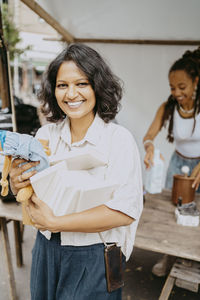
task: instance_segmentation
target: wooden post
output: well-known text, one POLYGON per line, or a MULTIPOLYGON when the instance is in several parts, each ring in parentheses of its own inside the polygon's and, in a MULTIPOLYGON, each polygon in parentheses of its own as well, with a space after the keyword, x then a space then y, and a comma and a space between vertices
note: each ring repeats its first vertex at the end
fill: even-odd
POLYGON ((15 110, 13 97, 12 90, 11 78, 10 67, 9 54, 6 47, 5 42, 4 44, 3 33, 2 19, 1 10, 1 5, 0 8, 0 93, 2 101, 2 108, 4 108, 8 107, 12 114, 13 131, 17 131, 16 125, 15 110))
POLYGON ((165 282, 164 286, 159 297, 159 300, 166 300, 168 299, 170 295, 175 282, 175 277, 173 277, 169 274, 166 281, 165 282))
POLYGON ((10 99, 9 86, 8 82, 7 63, 7 58, 5 50, 5 46, 3 38, 3 30, 2 21, 1 8, 0 11, 0 87, 2 102, 2 108, 8 107, 9 109, 11 104, 10 99))
POLYGON ((20 221, 14 220, 13 222, 14 228, 15 242, 16 258, 17 265, 18 267, 22 267, 23 263, 22 245, 22 237, 21 226, 20 221))
POLYGON ((11 252, 9 240, 8 233, 7 229, 6 218, 1 217, 0 219, 1 223, 2 236, 4 244, 4 246, 6 257, 8 271, 8 275, 10 291, 10 299, 13 300, 17 300, 16 284, 15 281, 13 268, 12 263, 11 252))
POLYGON ((10 107, 9 106, 9 99, 6 87, 5 80, 5 73, 3 64, 2 55, 2 48, 1 37, 0 39, 0 93, 2 101, 2 108, 10 107))

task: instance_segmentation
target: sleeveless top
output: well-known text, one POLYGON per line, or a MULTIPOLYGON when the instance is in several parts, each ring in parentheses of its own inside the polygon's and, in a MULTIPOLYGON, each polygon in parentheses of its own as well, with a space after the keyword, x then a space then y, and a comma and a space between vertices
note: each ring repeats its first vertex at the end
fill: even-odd
POLYGON ((181 117, 177 110, 178 109, 175 109, 174 114, 174 118, 173 131, 175 146, 176 150, 181 154, 189 158, 200 157, 200 115, 199 113, 196 117, 196 123, 194 131, 193 130, 194 122, 194 118, 185 118, 181 117))

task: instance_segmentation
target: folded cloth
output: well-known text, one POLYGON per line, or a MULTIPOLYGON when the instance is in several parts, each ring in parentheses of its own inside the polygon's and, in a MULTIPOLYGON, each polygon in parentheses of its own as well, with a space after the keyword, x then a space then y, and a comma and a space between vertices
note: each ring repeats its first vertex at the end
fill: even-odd
MULTIPOLYGON (((45 152, 41 143, 37 139, 30 135, 26 134, 21 134, 19 133, 2 130, 0 130, 0 144, 2 149, 1 154, 8 156, 12 156, 14 158, 22 158, 28 161, 40 161, 40 164, 39 164, 34 168, 38 171, 44 170, 45 168, 49 167, 49 161, 48 157, 45 152)), ((27 170, 30 171, 31 169, 27 170)))

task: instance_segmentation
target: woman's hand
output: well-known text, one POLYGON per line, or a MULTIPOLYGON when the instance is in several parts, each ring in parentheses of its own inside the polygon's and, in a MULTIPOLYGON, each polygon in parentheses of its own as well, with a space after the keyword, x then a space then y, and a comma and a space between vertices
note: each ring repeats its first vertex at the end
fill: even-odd
POLYGON ((200 182, 200 169, 199 172, 196 174, 195 179, 192 185, 192 188, 195 188, 195 190, 198 190, 200 182))
POLYGON ((31 198, 31 200, 28 206, 27 207, 27 211, 34 224, 35 227, 41 231, 48 230, 52 232, 57 232, 54 225, 55 224, 55 220, 56 218, 53 212, 49 206, 37 197, 35 193, 34 193, 31 198))
MULTIPOLYGON (((154 146, 151 144, 150 144, 145 147, 146 153, 144 160, 144 161, 146 168, 147 169, 151 168, 154 164, 154 146)), ((160 152, 160 160, 161 158, 164 162, 164 158, 162 154, 160 152)))
POLYGON ((36 174, 38 172, 35 170, 33 170, 29 172, 23 173, 26 171, 27 171, 33 167, 37 166, 40 163, 38 162, 27 162, 26 160, 22 159, 14 159, 12 162, 11 168, 9 173, 10 177, 10 184, 12 192, 16 195, 19 190, 20 189, 30 185, 30 177, 36 174))
POLYGON ((149 145, 148 143, 145 147, 146 153, 144 160, 144 162, 146 169, 152 168, 151 167, 154 163, 153 159, 154 157, 154 147, 153 145, 149 143, 149 145))
MULTIPOLYGON (((162 122, 163 117, 165 109, 165 107, 167 102, 165 102, 161 104, 157 111, 153 121, 150 126, 145 135, 143 139, 144 145, 144 146, 146 153, 144 160, 144 163, 146 167, 146 169, 149 169, 153 164, 154 147, 153 142, 157 135, 160 131, 163 125, 162 122)), ((164 158, 162 157, 160 158, 164 160, 164 158)))

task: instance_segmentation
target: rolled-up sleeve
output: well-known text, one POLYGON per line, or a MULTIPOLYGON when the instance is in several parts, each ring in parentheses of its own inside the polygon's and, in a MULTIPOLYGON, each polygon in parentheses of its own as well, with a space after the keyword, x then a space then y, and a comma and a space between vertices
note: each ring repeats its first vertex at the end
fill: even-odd
POLYGON ((109 158, 107 177, 110 180, 118 183, 118 187, 114 193, 112 199, 105 203, 105 205, 112 209, 120 211, 138 221, 142 211, 143 205, 143 189, 142 184, 141 163, 138 148, 134 139, 130 132, 124 128, 119 129, 113 134, 109 158))

